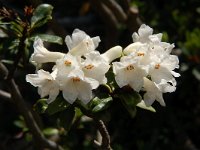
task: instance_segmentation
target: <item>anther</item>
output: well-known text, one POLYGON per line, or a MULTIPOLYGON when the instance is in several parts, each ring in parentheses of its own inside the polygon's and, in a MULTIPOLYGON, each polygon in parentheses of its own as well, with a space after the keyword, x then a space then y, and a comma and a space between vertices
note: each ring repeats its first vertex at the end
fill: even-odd
POLYGON ((159 69, 160 68, 160 64, 156 64, 155 67, 155 69, 159 69))
POLYGON ((72 63, 70 61, 66 60, 64 63, 66 66, 70 66, 72 63))
POLYGON ((144 56, 144 53, 137 53, 137 56, 144 56))
POLYGON ((80 78, 78 77, 73 77, 72 80, 74 82, 80 82, 80 78))
POLYGON ((90 64, 84 67, 86 69, 91 69, 95 66, 90 64))
POLYGON ((132 65, 130 65, 126 67, 126 70, 129 71, 134 69, 134 66, 132 65))

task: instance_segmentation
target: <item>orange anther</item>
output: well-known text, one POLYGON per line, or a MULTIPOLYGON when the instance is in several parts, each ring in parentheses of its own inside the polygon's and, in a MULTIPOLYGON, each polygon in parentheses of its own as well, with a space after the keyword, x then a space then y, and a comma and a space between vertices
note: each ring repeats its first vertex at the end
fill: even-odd
POLYGON ((95 66, 90 64, 84 67, 86 69, 91 69, 95 66))
POLYGON ((159 69, 160 68, 160 64, 156 64, 155 67, 155 69, 159 69))
POLYGON ((130 65, 126 67, 126 70, 129 71, 134 69, 134 66, 132 65, 130 65))
POLYGON ((137 56, 144 56, 144 53, 137 53, 137 56))
POLYGON ((74 82, 80 82, 80 78, 78 77, 73 77, 72 80, 74 82))
POLYGON ((70 66, 72 63, 70 61, 66 60, 64 63, 66 66, 70 66))

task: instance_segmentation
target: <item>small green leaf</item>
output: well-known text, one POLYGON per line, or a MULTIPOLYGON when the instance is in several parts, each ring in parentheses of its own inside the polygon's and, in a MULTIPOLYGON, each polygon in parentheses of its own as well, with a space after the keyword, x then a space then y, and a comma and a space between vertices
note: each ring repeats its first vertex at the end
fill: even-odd
POLYGON ((28 133, 26 133, 25 136, 25 140, 29 142, 33 141, 33 139, 32 134, 28 133))
POLYGON ((195 77, 196 79, 200 81, 200 71, 196 68, 195 67, 192 71, 192 73, 195 77))
POLYGON ((118 95, 118 96, 121 100, 127 111, 128 111, 132 118, 134 118, 136 114, 136 106, 141 100, 142 99, 139 93, 135 91, 131 90, 128 91, 126 90, 121 89, 121 91, 118 95))
POLYGON ((70 129, 73 123, 73 122, 75 115, 75 107, 71 106, 69 107, 65 110, 61 112, 60 113, 60 114, 58 118, 59 119, 58 122, 59 120, 59 125, 63 127, 64 127, 64 129, 68 132, 70 129))
POLYGON ((97 104, 92 110, 92 112, 99 112, 104 110, 109 107, 113 99, 112 98, 112 97, 105 98, 99 99, 97 96, 95 99, 95 103, 97 104))
POLYGON ((14 125, 18 127, 18 128, 22 128, 26 127, 26 126, 22 120, 15 120, 14 123, 14 125))
POLYGON ((43 130, 43 134, 47 136, 50 136, 59 134, 59 133, 58 129, 54 128, 46 128, 43 130))
POLYGON ((63 98, 57 98, 56 100, 49 104, 45 112, 49 114, 50 115, 52 115, 58 112, 62 111, 66 109, 70 106, 70 104, 66 102, 63 98))
POLYGON ((113 72, 111 67, 107 73, 106 72, 106 77, 108 81, 107 83, 113 92, 115 89, 116 88, 118 87, 118 85, 115 80, 112 80, 116 77, 115 76, 113 72))
POLYGON ((11 21, 11 28, 10 26, 11 30, 15 31, 15 32, 18 37, 22 36, 23 28, 21 25, 13 21, 12 23, 11 21))
POLYGON ((33 13, 33 15, 31 19, 31 26, 32 28, 39 27, 46 23, 47 22, 52 19, 52 15, 51 17, 52 14, 53 6, 48 4, 42 4, 38 6, 33 13))
POLYGON ((37 36, 42 39, 42 40, 47 42, 54 43, 62 45, 63 43, 63 41, 61 37, 54 35, 42 34, 39 34, 32 36, 31 39, 33 42, 35 40, 35 36, 36 38, 37 36))
POLYGON ((156 112, 156 110, 151 106, 147 107, 144 102, 143 100, 136 105, 136 106, 146 110, 148 110, 152 112, 156 112))
POLYGON ((34 110, 40 113, 44 113, 46 110, 48 106, 47 101, 47 99, 39 99, 33 106, 33 110, 34 110))

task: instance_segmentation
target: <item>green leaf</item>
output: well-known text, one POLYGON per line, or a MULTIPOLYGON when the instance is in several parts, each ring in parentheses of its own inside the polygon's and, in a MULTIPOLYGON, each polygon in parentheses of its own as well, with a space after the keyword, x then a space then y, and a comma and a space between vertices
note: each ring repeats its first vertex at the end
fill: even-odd
POLYGON ((142 99, 139 93, 135 91, 131 90, 131 92, 129 89, 129 91, 121 89, 121 91, 118 95, 118 96, 121 100, 124 106, 129 113, 132 118, 134 118, 136 114, 136 106, 141 100, 142 99))
POLYGON ((151 106, 146 107, 148 106, 146 106, 143 100, 136 105, 136 106, 146 110, 148 110, 152 112, 156 112, 156 110, 151 106))
POLYGON ((38 6, 33 13, 33 15, 31 19, 31 26, 32 28, 39 27, 43 25, 47 22, 52 19, 52 15, 51 17, 52 14, 53 6, 48 4, 42 4, 38 6))
POLYGON ((96 105, 95 106, 92 110, 92 112, 99 112, 104 110, 109 107, 113 99, 112 98, 112 97, 103 98, 101 99, 97 97, 96 96, 93 100, 96 105))
POLYGON ((39 99, 33 106, 33 110, 34 110, 40 113, 44 113, 46 110, 48 106, 47 101, 47 99, 39 99))
POLYGON ((75 107, 71 106, 69 107, 65 110, 61 112, 60 113, 59 117, 58 118, 59 124, 60 126, 64 127, 64 129, 68 132, 70 129, 73 123, 73 122, 75 115, 75 107))
POLYGON ((15 120, 14 123, 14 125, 18 127, 18 128, 22 128, 26 127, 26 126, 22 120, 15 120))
POLYGON ((22 118, 20 115, 19 120, 15 120, 14 123, 14 125, 18 127, 19 128, 21 128, 23 132, 25 132, 29 130, 27 127, 23 117, 22 118))
POLYGON ((113 92, 116 88, 118 88, 118 85, 115 80, 112 80, 115 78, 115 74, 113 72, 111 67, 107 73, 106 72, 106 77, 108 81, 107 82, 107 83, 113 92))
POLYGON ((66 102, 63 98, 57 98, 56 100, 49 104, 45 112, 49 114, 50 115, 52 115, 58 112, 62 111, 66 109, 70 106, 70 104, 66 102))
POLYGON ((31 39, 33 42, 35 40, 35 36, 36 38, 37 36, 42 39, 42 40, 47 42, 54 43, 62 45, 63 43, 63 41, 61 37, 54 35, 42 34, 39 34, 32 36, 31 39))
POLYGON ((195 77, 196 79, 200 81, 200 71, 196 68, 195 67, 192 71, 192 73, 195 77))
POLYGON ((11 30, 15 31, 15 32, 18 37, 22 36, 23 28, 21 25, 13 21, 12 23, 11 21, 11 28, 10 26, 11 30))
POLYGON ((44 135, 49 136, 55 135, 59 134, 59 133, 58 129, 54 128, 46 128, 42 131, 44 135))

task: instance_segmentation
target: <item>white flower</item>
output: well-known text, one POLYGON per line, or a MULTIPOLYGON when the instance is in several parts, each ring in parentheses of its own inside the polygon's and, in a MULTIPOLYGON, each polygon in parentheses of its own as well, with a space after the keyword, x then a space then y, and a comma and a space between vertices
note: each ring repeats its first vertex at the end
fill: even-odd
POLYGON ((58 59, 62 58, 65 54, 58 52, 51 52, 46 49, 43 44, 43 41, 38 37, 36 37, 34 43, 33 48, 34 46, 34 52, 31 57, 30 60, 31 62, 35 63, 39 63, 39 64, 41 63, 54 62, 58 59))
POLYGON ((138 60, 137 58, 135 59, 131 56, 125 56, 121 58, 120 62, 114 62, 113 65, 113 71, 115 75, 115 79, 119 87, 124 87, 122 86, 128 85, 132 87, 135 91, 139 92, 143 85, 143 77, 147 75, 147 72, 144 66, 138 64, 138 60))
POLYGON ((96 49, 96 48, 98 45, 100 41, 100 38, 98 36, 93 38, 89 38, 91 37, 89 36, 84 32, 78 29, 75 29, 72 34, 72 37, 68 36, 66 36, 65 41, 70 53, 73 55, 77 56, 81 56, 96 49))
POLYGON ((162 79, 166 80, 168 82, 172 83, 173 86, 177 85, 176 84, 176 79, 175 81, 174 77, 179 77, 180 75, 180 74, 173 71, 174 69, 179 68, 179 61, 177 56, 173 55, 168 55, 161 57, 154 54, 151 55, 151 57, 152 61, 149 68, 149 74, 151 77, 151 79, 153 82, 160 83, 162 79))
POLYGON ((151 63, 150 55, 149 46, 146 44, 141 43, 139 42, 135 42, 137 43, 133 43, 129 45, 125 48, 123 52, 124 52, 125 55, 131 56, 136 59, 137 58, 138 60, 138 62, 140 65, 147 66, 145 67, 147 70, 148 71, 149 64, 151 63))
POLYGON ((98 51, 94 51, 92 52, 91 52, 85 55, 85 60, 83 60, 82 65, 82 69, 86 77, 88 77, 96 80, 101 84, 106 84, 107 82, 107 78, 105 76, 106 72, 109 70, 110 66, 108 62, 102 57, 98 51))
POLYGON ((122 47, 120 46, 116 46, 111 48, 101 55, 108 63, 109 61, 109 63, 118 58, 122 55, 122 47))
POLYGON ((139 33, 133 33, 132 37, 134 42, 139 42, 144 43, 149 42, 150 39, 149 38, 150 34, 151 36, 153 32, 153 29, 148 26, 144 24, 142 24, 139 29, 138 32, 139 33))
POLYGON ((45 96, 49 95, 49 97, 47 101, 49 103, 50 103, 55 100, 59 93, 59 86, 55 79, 56 74, 57 70, 56 70, 50 74, 49 72, 42 70, 40 70, 36 73, 38 74, 28 74, 26 77, 26 81, 32 84, 33 86, 38 87, 38 93, 40 94, 41 98, 45 97, 45 96))
POLYGON ((133 43, 127 46, 123 51, 124 54, 127 55, 128 55, 139 50, 140 49, 147 46, 148 45, 140 42, 136 42, 134 43, 133 43))
POLYGON ((67 54, 62 58, 57 60, 56 63, 56 64, 53 69, 57 69, 58 71, 57 70, 57 74, 56 81, 57 79, 59 83, 61 79, 62 82, 63 79, 67 77, 67 76, 71 71, 75 69, 80 68, 80 65, 78 59, 74 56, 68 53, 69 54, 67 54))
POLYGON ((66 74, 66 78, 60 83, 62 92, 63 92, 63 96, 65 100, 69 102, 70 104, 74 103, 74 102, 77 98, 83 102, 85 104, 86 104, 93 98, 92 91, 92 90, 97 88, 99 86, 99 82, 93 79, 85 77, 83 71, 78 69, 71 71, 67 76, 66 74))
POLYGON ((165 104, 162 94, 163 93, 159 87, 159 85, 158 85, 154 82, 153 82, 147 78, 145 76, 144 79, 144 89, 146 92, 143 97, 145 103, 147 107, 152 105, 155 100, 156 100, 163 106, 165 106, 165 104))

